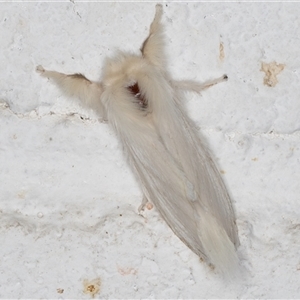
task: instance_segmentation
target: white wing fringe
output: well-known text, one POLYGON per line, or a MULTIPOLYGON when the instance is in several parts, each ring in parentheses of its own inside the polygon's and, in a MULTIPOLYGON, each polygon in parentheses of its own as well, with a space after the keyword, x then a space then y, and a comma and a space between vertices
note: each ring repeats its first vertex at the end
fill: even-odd
POLYGON ((215 218, 209 214, 203 213, 198 218, 197 226, 199 235, 204 249, 204 252, 207 253, 210 262, 215 266, 229 279, 235 278, 239 271, 238 266, 239 261, 234 244, 232 242, 229 238, 224 228, 220 227, 215 218))

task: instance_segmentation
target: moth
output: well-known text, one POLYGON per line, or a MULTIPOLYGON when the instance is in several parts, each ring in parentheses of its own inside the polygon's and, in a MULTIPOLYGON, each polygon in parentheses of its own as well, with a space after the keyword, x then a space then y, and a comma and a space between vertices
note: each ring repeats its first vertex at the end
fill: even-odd
POLYGON ((138 55, 119 51, 114 57, 106 59, 101 82, 93 82, 81 74, 66 74, 46 70, 40 65, 36 70, 43 76, 51 79, 68 95, 78 97, 84 104, 93 109, 112 126, 122 146, 128 162, 139 183, 144 196, 139 211, 149 202, 153 203, 163 218, 176 235, 195 253, 210 265, 225 273, 238 264, 236 249, 239 245, 238 231, 232 202, 219 172, 207 148, 199 136, 197 129, 188 115, 184 106, 185 91, 189 90, 197 93, 213 85, 227 80, 227 75, 201 83, 189 80, 181 81, 173 80, 167 69, 167 55, 164 48, 164 31, 161 19, 163 12, 162 5, 157 4, 154 19, 150 26, 149 34, 143 43, 138 55))

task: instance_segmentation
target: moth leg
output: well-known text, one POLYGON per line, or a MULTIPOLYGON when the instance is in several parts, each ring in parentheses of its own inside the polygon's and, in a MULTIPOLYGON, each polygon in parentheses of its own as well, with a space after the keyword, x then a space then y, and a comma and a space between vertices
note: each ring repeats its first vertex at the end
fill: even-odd
POLYGON ((164 43, 163 26, 161 20, 163 12, 163 8, 161 4, 156 4, 156 11, 154 19, 150 26, 149 35, 143 43, 141 49, 140 49, 144 58, 148 60, 154 65, 163 68, 165 63, 164 43))
POLYGON ((190 80, 178 81, 173 81, 172 83, 174 87, 179 89, 188 90, 198 93, 202 92, 201 91, 206 89, 210 87, 219 83, 224 82, 228 80, 228 76, 226 75, 222 75, 224 76, 215 79, 206 81, 202 83, 190 80))
POLYGON ((138 208, 138 211, 139 213, 144 210, 145 207, 148 202, 148 200, 146 196, 143 196, 142 202, 138 208))
POLYGON ((140 215, 142 210, 143 211, 145 210, 145 206, 148 210, 151 210, 153 208, 153 204, 149 201, 147 197, 144 194, 141 205, 138 208, 138 212, 140 215))
POLYGON ((100 100, 101 95, 103 89, 101 83, 91 81, 81 74, 71 74, 69 75, 54 71, 45 70, 42 66, 37 66, 36 70, 41 76, 49 78, 54 80, 57 85, 66 95, 78 97, 85 106, 95 109, 103 118, 104 116, 104 112, 102 104, 100 100))

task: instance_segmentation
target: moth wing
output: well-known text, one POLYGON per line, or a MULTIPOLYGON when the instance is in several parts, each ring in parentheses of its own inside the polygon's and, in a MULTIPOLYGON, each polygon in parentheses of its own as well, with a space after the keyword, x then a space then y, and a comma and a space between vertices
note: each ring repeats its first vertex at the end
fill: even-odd
POLYGON ((138 82, 141 92, 146 99, 151 113, 147 114, 138 107, 135 97, 124 89, 117 87, 113 90, 107 90, 101 95, 107 110, 109 121, 113 126, 121 141, 129 162, 141 184, 146 197, 154 204, 170 227, 180 239, 198 255, 213 264, 219 266, 224 270, 229 266, 236 263, 235 245, 238 241, 234 222, 235 218, 230 199, 219 175, 211 159, 196 133, 183 109, 178 105, 179 101, 174 94, 174 90, 160 72, 153 69, 147 69, 147 76, 138 76, 138 82))

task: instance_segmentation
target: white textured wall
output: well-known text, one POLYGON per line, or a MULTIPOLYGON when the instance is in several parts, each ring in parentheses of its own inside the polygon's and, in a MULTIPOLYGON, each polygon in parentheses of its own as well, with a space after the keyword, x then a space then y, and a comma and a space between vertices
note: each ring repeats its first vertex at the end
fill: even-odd
POLYGON ((123 158, 118 142, 107 124, 99 123, 95 115, 63 97, 56 87, 35 72, 36 65, 68 73, 81 72, 91 79, 100 79, 103 60, 116 49, 138 51, 154 15, 154 3, 87 3, 72 1, 61 3, 0 3, 0 217, 0 298, 91 298, 83 292, 89 284, 100 285, 100 290, 94 297, 109 298, 217 298, 300 297, 300 184, 299 170, 300 166, 300 107, 299 70, 300 28, 299 23, 300 3, 164 3, 167 48, 170 70, 176 79, 187 78, 204 80, 228 73, 229 81, 209 89, 200 96, 191 94, 187 104, 192 117, 201 129, 211 147, 235 204, 241 244, 239 251, 244 258, 242 263, 247 271, 244 279, 228 286, 193 254, 172 232, 162 220, 155 209, 145 212, 144 218, 135 213, 141 200, 141 192, 123 158), (284 69, 277 75, 278 82, 274 87, 264 86, 261 64, 273 62, 284 65, 284 69), (222 43, 224 52, 219 52, 222 43))

